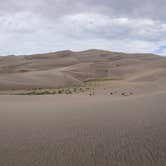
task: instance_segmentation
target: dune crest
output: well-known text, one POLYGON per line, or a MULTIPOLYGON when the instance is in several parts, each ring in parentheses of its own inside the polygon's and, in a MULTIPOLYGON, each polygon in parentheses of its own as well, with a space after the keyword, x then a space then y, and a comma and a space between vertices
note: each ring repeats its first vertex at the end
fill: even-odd
POLYGON ((69 86, 82 85, 86 80, 102 78, 107 78, 112 79, 116 78, 122 81, 133 82, 159 82, 163 85, 166 80, 166 58, 159 56, 151 54, 134 54, 120 53, 101 50, 97 50, 93 49, 79 52, 74 52, 69 50, 52 53, 31 55, 27 56, 12 56, 0 57, 0 90, 18 90, 22 89, 43 88, 53 88, 69 86))

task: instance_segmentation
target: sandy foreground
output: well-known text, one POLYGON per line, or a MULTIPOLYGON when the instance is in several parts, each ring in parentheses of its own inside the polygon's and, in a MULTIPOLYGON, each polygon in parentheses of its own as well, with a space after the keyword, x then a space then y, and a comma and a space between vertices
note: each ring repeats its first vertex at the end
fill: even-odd
POLYGON ((166 92, 147 95, 123 97, 119 97, 96 95, 97 96, 77 95, 33 96, 0 96, 0 166, 166 166, 166 160, 166 92))

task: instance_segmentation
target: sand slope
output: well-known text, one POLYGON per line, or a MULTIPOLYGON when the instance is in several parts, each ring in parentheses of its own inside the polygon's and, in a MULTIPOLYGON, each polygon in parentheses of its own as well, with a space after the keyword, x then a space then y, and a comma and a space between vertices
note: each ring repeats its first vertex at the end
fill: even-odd
POLYGON ((64 51, 52 53, 24 56, 14 56, 0 57, 0 90, 19 89, 44 88, 54 88, 64 86, 81 85, 84 81, 88 79, 101 78, 108 78, 124 80, 135 81, 147 81, 156 81, 165 82, 166 74, 166 58, 151 54, 130 54, 120 53, 98 50, 88 50, 80 52, 64 51))
POLYGON ((53 53, 24 56, 14 56, 0 57, 0 90, 1 94, 5 94, 10 90, 17 90, 24 89, 52 88, 73 86, 78 85, 78 89, 85 84, 85 80, 89 80, 89 91, 94 95, 90 95, 87 92, 64 95, 43 95, 39 96, 31 95, 0 95, 0 166, 103 166, 165 166, 166 164, 166 94, 166 58, 151 54, 130 54, 120 53, 98 50, 89 50, 80 52, 65 51, 53 53))
POLYGON ((0 166, 48 166, 52 165, 61 166, 114 166, 166 166, 166 134, 165 130, 166 122, 166 106, 165 102, 166 96, 166 92, 150 95, 146 95, 137 97, 135 96, 124 98, 121 97, 117 98, 97 95, 92 97, 76 95, 66 96, 0 96, 0 166))

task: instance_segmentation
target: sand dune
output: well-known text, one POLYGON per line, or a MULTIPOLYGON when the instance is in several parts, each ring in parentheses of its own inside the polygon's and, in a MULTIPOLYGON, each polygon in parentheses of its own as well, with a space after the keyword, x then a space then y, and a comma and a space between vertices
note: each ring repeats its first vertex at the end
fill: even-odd
POLYGON ((0 57, 0 90, 22 89, 43 88, 55 88, 59 87, 68 86, 81 85, 84 81, 89 79, 104 78, 108 78, 133 81, 155 81, 164 80, 166 71, 166 58, 151 54, 130 54, 120 53, 98 50, 89 50, 80 52, 64 51, 52 53, 24 56, 14 56, 0 57))
POLYGON ((45 166, 53 165, 60 166, 80 166, 84 165, 89 166, 111 166, 116 166, 120 165, 127 166, 138 166, 142 165, 149 166, 165 166, 166 162, 166 134, 165 130, 166 106, 165 102, 166 96, 166 92, 150 95, 138 96, 133 96, 125 98, 97 95, 92 97, 83 95, 59 96, 0 96, 0 165, 5 166, 28 166, 26 165, 45 166))
POLYGON ((80 52, 65 51, 53 53, 24 56, 14 56, 0 57, 0 94, 20 94, 18 95, 0 95, 0 166, 106 166, 166 166, 166 134, 165 130, 166 122, 166 58, 151 54, 130 54, 120 53, 98 50, 88 50, 80 52), (67 87, 66 96, 62 91, 61 87, 67 87), (51 92, 58 89, 60 95, 51 92))

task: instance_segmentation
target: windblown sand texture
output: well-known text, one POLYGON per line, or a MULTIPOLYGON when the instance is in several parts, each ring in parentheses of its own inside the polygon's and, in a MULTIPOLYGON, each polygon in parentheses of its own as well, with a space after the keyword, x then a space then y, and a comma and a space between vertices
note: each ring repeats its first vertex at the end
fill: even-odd
POLYGON ((2 94, 6 92, 36 89, 50 89, 66 87, 84 87, 85 83, 89 85, 89 91, 71 94, 35 95, 0 95, 0 166, 166 166, 166 58, 150 54, 128 54, 111 52, 99 50, 90 50, 81 52, 64 51, 40 55, 0 57, 0 90, 2 94))

